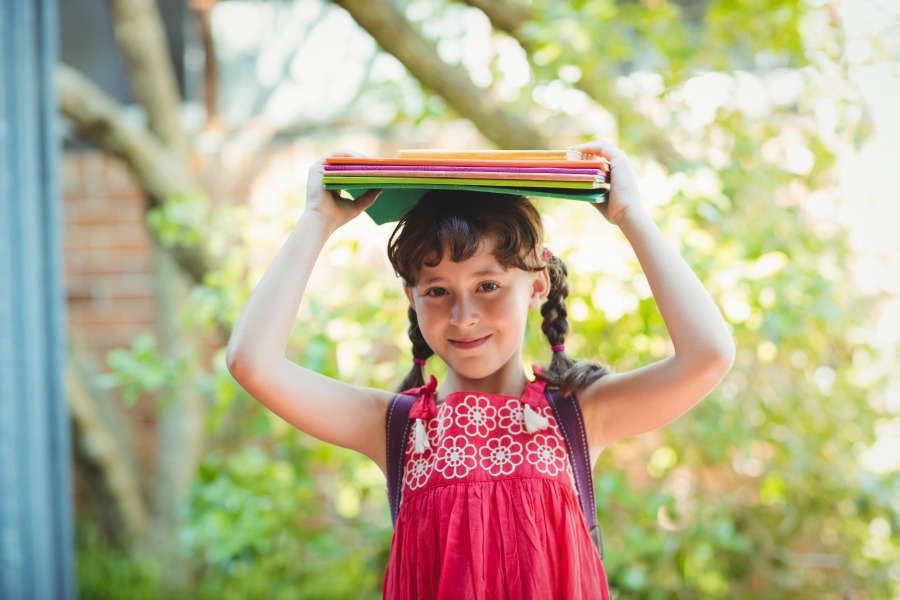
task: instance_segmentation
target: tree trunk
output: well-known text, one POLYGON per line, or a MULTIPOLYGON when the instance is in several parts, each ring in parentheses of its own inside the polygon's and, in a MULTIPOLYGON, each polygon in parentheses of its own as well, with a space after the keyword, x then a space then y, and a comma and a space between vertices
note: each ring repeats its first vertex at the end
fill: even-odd
POLYGON ((123 425, 116 418, 115 402, 94 384, 96 370, 85 358, 75 333, 70 331, 70 348, 66 375, 68 402, 73 433, 73 451, 77 466, 86 483, 92 506, 103 531, 114 544, 131 549, 146 536, 149 516, 132 447, 127 443, 123 425))
MULTIPOLYGON (((134 126, 125 120, 119 105, 73 69, 60 65, 57 70, 57 84, 62 112, 74 122, 80 133, 126 163, 147 195, 147 208, 164 204, 179 196, 202 193, 202 188, 188 168, 188 141, 179 124, 180 98, 159 13, 153 0, 111 0, 116 32, 136 97, 147 111, 150 130, 134 126)), ((187 562, 180 558, 177 540, 178 512, 186 498, 203 450, 205 403, 195 387, 188 385, 160 413, 157 432, 158 468, 151 511, 138 515, 133 490, 121 481, 122 470, 127 466, 115 457, 127 455, 126 444, 98 426, 95 415, 98 398, 89 385, 80 385, 76 400, 79 404, 75 443, 93 483, 102 491, 105 505, 116 507, 116 518, 127 533, 128 541, 163 560, 164 582, 175 587, 185 578, 187 562)), ((179 330, 179 310, 186 298, 191 282, 199 282, 210 268, 211 260, 201 245, 177 244, 169 248, 158 243, 158 311, 162 353, 169 358, 202 357, 201 341, 179 330)))
POLYGON ((110 0, 109 4, 112 11, 116 39, 121 52, 136 100, 146 110, 151 131, 178 157, 184 160, 189 154, 189 142, 180 124, 181 96, 172 64, 162 20, 154 0, 110 0))
POLYGON ((420 82, 440 95, 457 111, 464 117, 472 121, 485 136, 502 148, 521 149, 547 149, 548 143, 544 135, 527 121, 506 110, 490 97, 490 92, 476 87, 463 68, 447 64, 440 58, 432 44, 410 25, 402 13, 389 0, 333 0, 349 12, 359 25, 369 33, 383 49, 397 58, 420 82))
MULTIPOLYGON (((197 368, 189 368, 177 391, 173 392, 174 399, 162 398, 158 414, 156 434, 157 446, 157 474, 153 497, 153 511, 151 517, 151 534, 147 540, 148 546, 155 555, 164 557, 168 566, 163 575, 164 588, 172 590, 182 589, 187 582, 189 572, 177 534, 181 521, 180 512, 190 493, 190 487, 205 449, 206 401, 195 384, 197 368)), ((183 359, 191 366, 203 361, 202 334, 187 330, 182 323, 182 308, 189 295, 192 284, 167 250, 157 244, 154 249, 157 317, 161 353, 169 359, 183 359)))

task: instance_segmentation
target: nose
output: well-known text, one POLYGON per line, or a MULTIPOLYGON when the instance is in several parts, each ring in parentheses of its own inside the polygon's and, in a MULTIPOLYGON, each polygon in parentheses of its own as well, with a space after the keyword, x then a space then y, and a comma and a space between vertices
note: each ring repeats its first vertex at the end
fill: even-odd
POLYGON ((475 303, 472 299, 465 297, 459 297, 452 307, 450 317, 450 321, 452 325, 460 327, 469 326, 477 322, 478 315, 475 303))

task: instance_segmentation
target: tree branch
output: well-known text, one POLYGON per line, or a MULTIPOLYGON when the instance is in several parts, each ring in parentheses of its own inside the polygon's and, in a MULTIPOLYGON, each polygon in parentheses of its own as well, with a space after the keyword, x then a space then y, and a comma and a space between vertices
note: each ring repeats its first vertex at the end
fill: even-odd
POLYGON ((480 10, 487 16, 494 28, 507 33, 519 42, 524 48, 528 42, 527 38, 520 31, 523 26, 533 18, 530 7, 514 0, 463 0, 464 3, 480 10))
MULTIPOLYGON (((573 84, 575 88, 585 93, 614 117, 620 130, 632 129, 630 125, 636 123, 644 123, 648 120, 629 100, 622 98, 614 89, 608 76, 595 72, 583 71, 581 79, 573 84)), ((486 15, 495 29, 505 32, 516 40, 529 56, 533 55, 535 50, 533 42, 522 32, 525 25, 534 18, 533 9, 515 0, 461 0, 466 4, 479 9, 486 15)), ((687 161, 686 157, 672 145, 664 132, 645 127, 640 129, 644 137, 640 142, 649 153, 659 162, 671 170, 680 169, 687 161)), ((564 40, 560 40, 565 55, 571 57, 577 63, 574 50, 566 44, 564 40)))
MULTIPOLYGON (((75 124, 82 135, 102 148, 125 162, 149 197, 149 206, 161 204, 171 197, 202 192, 202 188, 186 167, 186 163, 150 132, 129 122, 118 103, 103 92, 74 69, 61 64, 56 69, 56 82, 62 112, 75 124)), ((196 282, 200 282, 210 267, 211 261, 201 246, 177 245, 170 248, 177 262, 196 282)))
POLYGON ((485 136, 502 148, 546 148, 548 143, 544 135, 529 123, 505 110, 493 100, 488 92, 475 86, 463 68, 449 65, 440 58, 432 44, 413 28, 401 12, 389 0, 333 0, 349 12, 359 25, 369 33, 383 49, 397 58, 420 82, 440 95, 457 111, 464 117, 472 121, 485 136))

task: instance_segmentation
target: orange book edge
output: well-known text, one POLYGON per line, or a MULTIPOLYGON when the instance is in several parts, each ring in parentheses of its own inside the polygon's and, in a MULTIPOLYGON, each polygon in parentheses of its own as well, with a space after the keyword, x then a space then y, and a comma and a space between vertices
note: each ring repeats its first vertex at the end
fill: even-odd
POLYGON ((477 167, 481 166, 504 167, 534 167, 557 168, 596 168, 607 171, 609 170, 609 162, 603 158, 585 159, 555 160, 490 160, 420 158, 374 158, 352 157, 326 157, 326 164, 341 165, 426 166, 466 166, 477 167))

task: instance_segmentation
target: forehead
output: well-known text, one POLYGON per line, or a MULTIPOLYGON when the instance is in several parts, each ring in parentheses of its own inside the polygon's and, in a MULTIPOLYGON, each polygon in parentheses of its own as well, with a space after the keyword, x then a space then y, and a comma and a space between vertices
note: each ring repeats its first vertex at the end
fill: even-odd
POLYGON ((428 261, 419 268, 417 280, 419 284, 424 283, 431 279, 462 276, 476 276, 489 273, 503 273, 508 270, 500 263, 495 255, 497 244, 496 240, 490 237, 485 237, 480 241, 478 249, 470 258, 456 262, 451 260, 449 249, 445 247, 442 257, 439 263, 433 266, 428 266, 433 260, 428 261))

